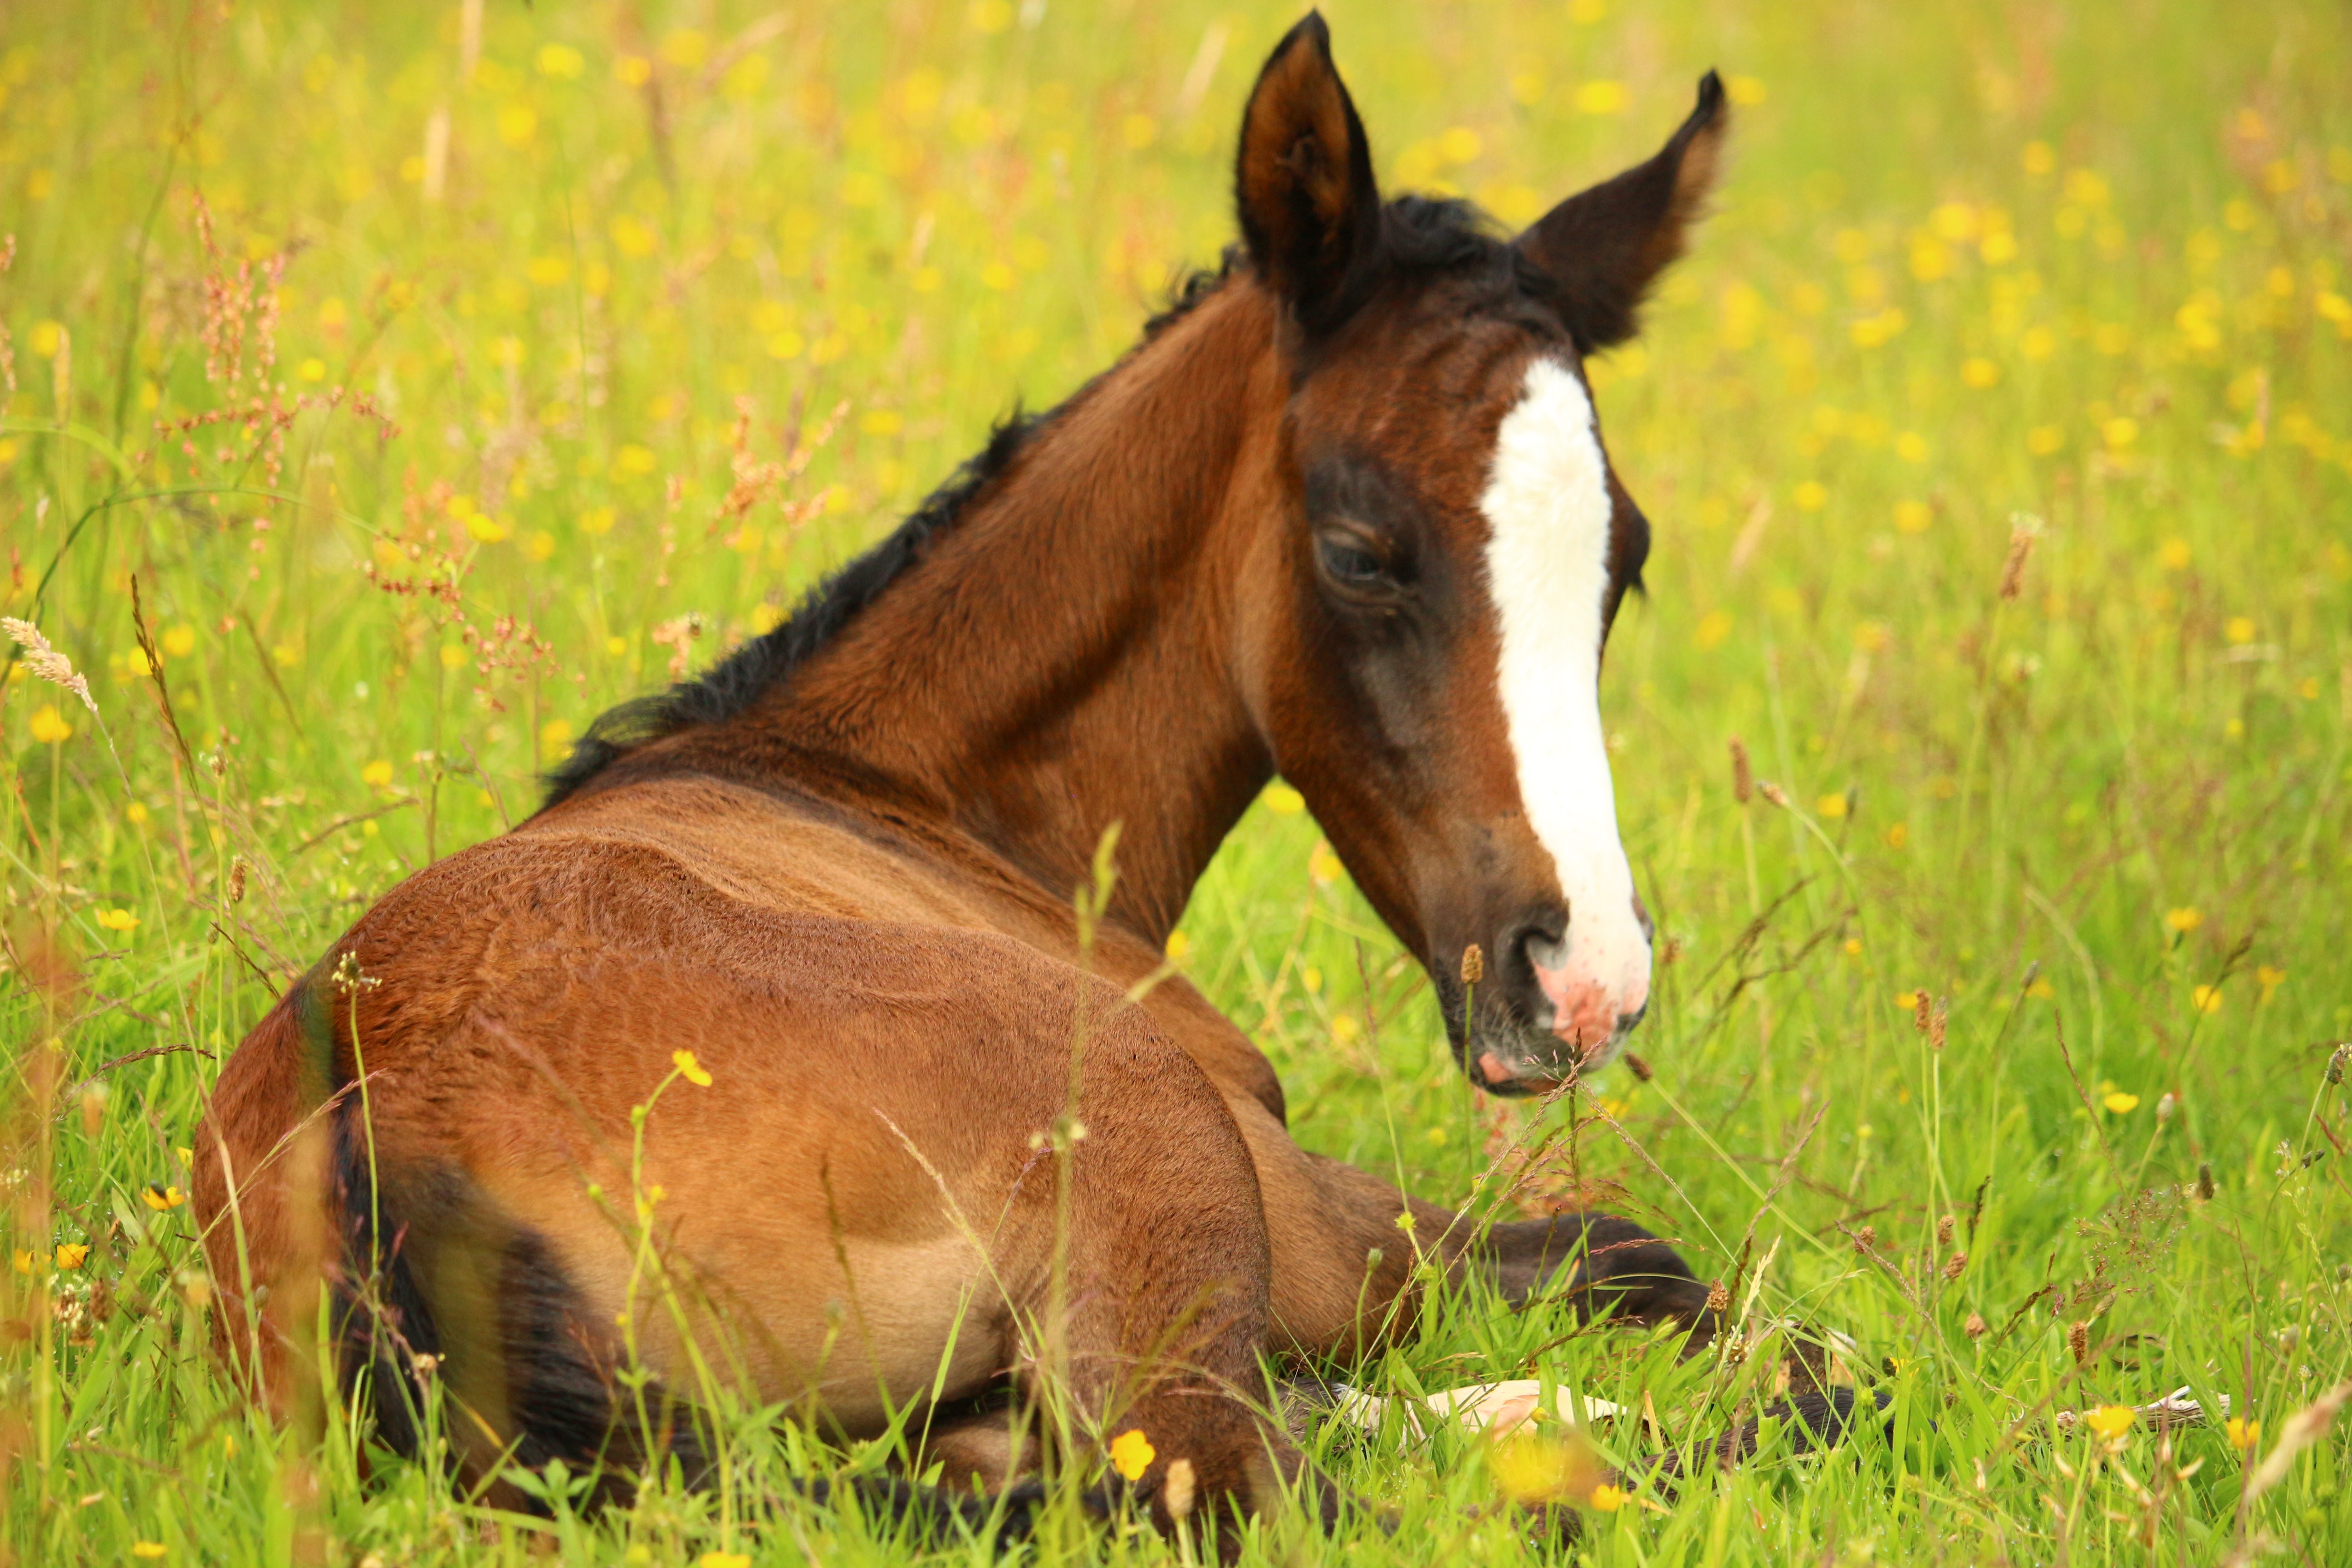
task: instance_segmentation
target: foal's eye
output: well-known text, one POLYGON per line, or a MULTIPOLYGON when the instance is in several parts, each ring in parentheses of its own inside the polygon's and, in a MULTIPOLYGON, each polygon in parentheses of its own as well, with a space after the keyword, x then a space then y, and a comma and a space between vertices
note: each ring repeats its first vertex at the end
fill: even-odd
POLYGON ((1386 575, 1380 559, 1367 550, 1342 541, 1325 538, 1317 542, 1322 570, 1335 582, 1344 585, 1364 586, 1377 583, 1386 575))

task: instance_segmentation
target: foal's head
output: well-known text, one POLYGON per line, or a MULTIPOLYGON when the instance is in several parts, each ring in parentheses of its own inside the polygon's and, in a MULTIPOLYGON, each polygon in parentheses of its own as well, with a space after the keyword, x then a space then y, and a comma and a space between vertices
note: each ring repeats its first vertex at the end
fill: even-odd
POLYGON ((1630 338, 1643 292, 1676 254, 1713 174, 1725 120, 1717 79, 1704 79, 1695 112, 1654 158, 1563 203, 1515 240, 1495 237, 1459 204, 1380 199, 1363 128, 1331 62, 1324 24, 1311 16, 1270 57, 1245 112, 1236 174, 1241 222, 1255 282, 1279 297, 1291 389, 1272 478, 1280 521, 1259 535, 1244 578, 1241 622, 1257 718, 1282 773, 1302 791, 1362 889, 1436 979, 1457 1053, 1475 1082, 1519 1094, 1608 1059, 1647 1006, 1651 929, 1619 837, 1596 687, 1603 641, 1625 591, 1639 582, 1650 531, 1602 448, 1582 360, 1630 338), (1464 952, 1481 949, 1484 978, 1464 984, 1464 952))

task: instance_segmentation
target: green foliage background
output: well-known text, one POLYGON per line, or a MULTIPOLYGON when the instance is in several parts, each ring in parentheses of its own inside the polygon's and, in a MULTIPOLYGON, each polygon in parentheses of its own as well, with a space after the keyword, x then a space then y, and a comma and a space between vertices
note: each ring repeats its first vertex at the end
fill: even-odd
MULTIPOLYGON (((1572 1548, 1515 1535, 1480 1443, 1318 1436, 1323 1459, 1402 1522, 1325 1542, 1269 1521, 1254 1557, 1689 1563, 2352 1555, 2341 1441, 2325 1436, 2259 1497, 2245 1483, 2300 1409, 2349 1373, 2343 1092, 2323 1076, 2352 1022, 2352 22, 2331 5, 1544 3, 1330 7, 1385 183, 1468 193, 1513 223, 1651 151, 1711 64, 1733 79, 1737 148, 1717 213, 1635 344, 1593 369, 1614 460, 1657 527, 1648 595, 1620 619, 1603 686, 1627 842, 1669 958, 1638 1047, 1657 1075, 1542 1109, 1475 1101, 1450 1064, 1420 982, 1278 784, 1198 890, 1181 961, 1281 1065, 1301 1138, 1444 1199, 1601 1197, 1649 1218, 1740 1294, 1748 1328, 1793 1312, 1852 1336, 1847 1372, 1895 1396, 1893 1432, 1825 1461, 1777 1458, 1588 1520, 1572 1548), (2057 1413, 2141 1405, 2179 1388, 2250 1426, 2086 1436, 2057 1413), (1772 787, 1735 798, 1731 741, 1772 787)), ((9 943, 0 1016, 10 1046, 0 1554, 17 1562, 519 1562, 550 1537, 580 1562, 900 1561, 918 1549, 885 1527, 800 1506, 746 1511, 785 1474, 878 1466, 734 1410, 736 1488, 543 1526, 488 1513, 336 1428, 307 1445, 244 1413, 205 1362, 202 1265, 178 1192, 202 1087, 286 978, 404 873, 529 811, 535 769, 602 708, 769 624, 814 574, 887 528, 1017 398, 1048 404, 1126 348, 1174 276, 1229 240, 1229 142, 1255 64, 1291 16, 1195 4, 315 5, 159 3, 11 6, 0 42, 0 309, 12 384, 0 441, 1 601, 87 673, 99 719, 17 660, 0 696, 0 859, 9 943), (134 574, 186 752, 165 727, 131 624, 134 574)), ((1676 1367, 1670 1348, 1467 1299, 1350 1380, 1385 1393, 1530 1374, 1657 1413, 1600 1435, 1618 1458, 1707 1436, 1759 1395, 1770 1357, 1676 1367)), ((1163 1560, 1177 1547, 1120 1532, 1057 1535, 1040 1553, 1163 1560)))

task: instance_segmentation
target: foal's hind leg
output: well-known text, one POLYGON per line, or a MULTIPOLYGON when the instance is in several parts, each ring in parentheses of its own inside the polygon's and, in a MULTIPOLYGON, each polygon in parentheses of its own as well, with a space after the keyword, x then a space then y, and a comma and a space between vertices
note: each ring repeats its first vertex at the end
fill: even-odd
MULTIPOLYGON (((1248 1148, 1219 1093, 1186 1054, 1158 1034, 1139 1014, 1125 1013, 1087 1051, 1080 1115, 1084 1129, 1067 1185, 1066 1225, 1045 1204, 1026 1211, 1012 1258, 1024 1324, 1015 1377, 1035 1407, 1059 1397, 1087 1441, 1109 1443, 1125 1481, 1166 1529, 1187 1500, 1202 1513, 1255 1514, 1303 1476, 1319 1513, 1335 1518, 1339 1494, 1307 1470, 1286 1434, 1260 1412, 1266 1393, 1259 1356, 1271 1339, 1271 1252, 1260 1188, 1248 1148)), ((1050 1441, 1054 1424, 1035 1418, 1030 1430, 1050 1441)))
POLYGON ((1684 1354, 1695 1354, 1712 1342, 1720 1325, 1720 1314, 1708 1303, 1709 1291, 1672 1247, 1633 1221, 1604 1214, 1563 1213, 1546 1219, 1496 1225, 1473 1250, 1474 1259, 1486 1264, 1496 1283, 1515 1304, 1546 1294, 1569 1301, 1583 1319, 1618 1318, 1647 1325, 1673 1322, 1690 1331, 1684 1354))

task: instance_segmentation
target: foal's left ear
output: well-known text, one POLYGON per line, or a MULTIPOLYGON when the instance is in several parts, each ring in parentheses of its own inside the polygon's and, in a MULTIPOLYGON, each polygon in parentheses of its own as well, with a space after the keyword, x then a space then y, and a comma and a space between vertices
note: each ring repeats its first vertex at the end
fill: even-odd
POLYGON ((1288 301, 1310 332, 1333 327, 1353 309, 1378 243, 1381 205, 1363 126, 1331 59, 1328 30, 1319 14, 1310 13, 1284 37, 1266 60, 1245 110, 1236 163, 1236 196, 1242 231, 1257 274, 1288 301))
POLYGON ((1580 353, 1591 354, 1630 339, 1637 331, 1639 305, 1654 279, 1683 251, 1685 234, 1713 183, 1727 118, 1720 78, 1711 69, 1699 84, 1696 108, 1662 150, 1650 160, 1566 200, 1520 236, 1517 243, 1531 262, 1560 289, 1570 329, 1580 353))

